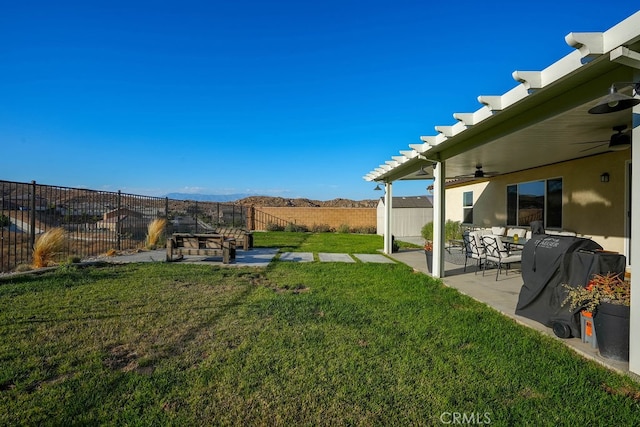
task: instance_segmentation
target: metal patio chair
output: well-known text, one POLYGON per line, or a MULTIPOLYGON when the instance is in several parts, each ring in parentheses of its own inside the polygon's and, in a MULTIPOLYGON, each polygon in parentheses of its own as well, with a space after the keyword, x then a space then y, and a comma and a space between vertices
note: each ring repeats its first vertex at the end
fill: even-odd
POLYGON ((474 259, 476 262, 476 270, 474 274, 477 274, 478 270, 482 267, 483 262, 485 259, 485 249, 479 234, 473 231, 471 232, 466 232, 463 234, 463 238, 465 253, 465 257, 464 272, 466 272, 467 263, 469 259, 474 259))
POLYGON ((513 252, 508 251, 499 236, 491 235, 483 235, 482 239, 486 253, 486 259, 483 271, 483 276, 485 272, 487 264, 491 262, 497 265, 496 281, 503 266, 505 266, 505 271, 507 275, 511 263, 521 262, 521 251, 513 252))

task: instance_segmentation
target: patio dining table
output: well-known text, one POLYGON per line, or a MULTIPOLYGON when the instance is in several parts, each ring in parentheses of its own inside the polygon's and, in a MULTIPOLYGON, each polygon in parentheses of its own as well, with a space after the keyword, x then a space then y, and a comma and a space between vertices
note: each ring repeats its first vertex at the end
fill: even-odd
POLYGON ((505 236, 500 238, 505 245, 508 251, 511 251, 513 247, 514 248, 518 249, 522 249, 529 239, 519 237, 517 240, 512 236, 505 236))

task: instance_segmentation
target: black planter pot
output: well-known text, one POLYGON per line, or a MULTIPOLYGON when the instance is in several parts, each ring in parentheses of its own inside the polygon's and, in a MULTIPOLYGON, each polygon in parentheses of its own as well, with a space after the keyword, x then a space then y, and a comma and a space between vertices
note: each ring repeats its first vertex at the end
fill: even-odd
POLYGON ((618 305, 607 303, 600 303, 593 318, 595 330, 597 335, 599 352, 604 357, 621 361, 629 361, 629 355, 630 310, 629 306, 618 305))
POLYGON ((427 265, 427 270, 430 272, 432 272, 433 268, 433 252, 425 250, 426 259, 427 265))

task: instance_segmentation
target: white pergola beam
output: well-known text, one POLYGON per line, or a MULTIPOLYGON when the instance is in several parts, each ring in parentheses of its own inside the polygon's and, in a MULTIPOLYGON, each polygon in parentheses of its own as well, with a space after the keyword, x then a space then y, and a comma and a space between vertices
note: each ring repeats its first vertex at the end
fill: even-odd
POLYGON ((622 46, 610 52, 610 61, 618 63, 636 69, 640 69, 640 53, 631 50, 623 46, 622 46))

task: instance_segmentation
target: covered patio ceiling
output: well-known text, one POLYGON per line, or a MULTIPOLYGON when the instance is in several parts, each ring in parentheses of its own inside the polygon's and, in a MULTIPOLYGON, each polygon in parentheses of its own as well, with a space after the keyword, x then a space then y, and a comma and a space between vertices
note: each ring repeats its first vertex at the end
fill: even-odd
MULTIPOLYGON (((566 36, 566 42, 577 50, 539 72, 514 72, 513 77, 518 83, 512 90, 500 96, 479 96, 480 108, 474 113, 454 113, 455 123, 447 126, 434 126, 438 134, 421 137, 423 143, 411 144, 409 148, 364 176, 367 181, 385 182, 433 178, 433 162, 446 160, 446 174, 449 179, 472 176, 480 164, 485 173, 504 174, 603 153, 609 151, 608 142, 616 126, 626 126, 626 131, 632 128, 633 116, 630 109, 608 114, 589 114, 588 110, 607 94, 612 83, 638 81, 640 70, 640 11, 603 33, 572 33, 566 36)), ((633 85, 617 85, 620 93, 633 96, 633 85)))

